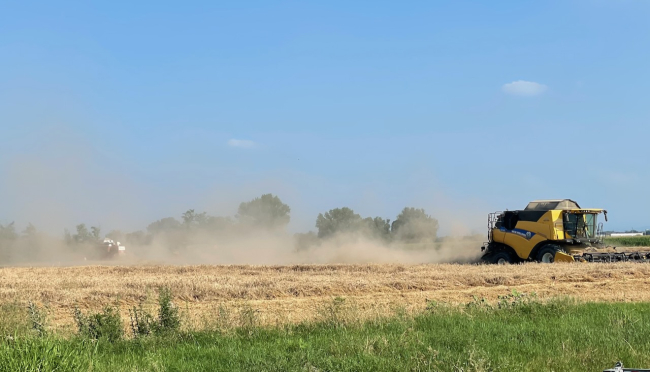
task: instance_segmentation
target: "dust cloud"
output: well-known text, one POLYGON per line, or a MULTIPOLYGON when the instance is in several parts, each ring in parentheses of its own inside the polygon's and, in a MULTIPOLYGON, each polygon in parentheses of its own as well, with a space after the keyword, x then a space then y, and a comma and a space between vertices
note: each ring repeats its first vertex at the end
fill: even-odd
POLYGON ((134 263, 187 264, 240 264, 263 265, 320 264, 329 264, 402 263, 409 264, 455 262, 475 262, 479 257, 481 241, 460 238, 426 244, 420 244, 415 248, 404 244, 383 242, 378 240, 353 234, 341 234, 303 249, 297 249, 294 236, 263 233, 248 237, 243 237, 216 242, 193 245, 182 251, 172 253, 167 251, 162 247, 151 249, 141 257, 133 257, 125 259, 134 263))
POLYGON ((263 265, 328 264, 403 263, 408 264, 453 262, 460 263, 477 262, 480 253, 481 237, 474 235, 453 237, 449 236, 430 241, 405 242, 384 240, 362 232, 341 233, 325 239, 317 238, 315 234, 291 234, 285 231, 235 227, 231 231, 207 232, 201 231, 191 232, 180 230, 171 234, 162 234, 146 237, 139 242, 123 235, 121 243, 126 245, 125 254, 108 257, 101 254, 106 247, 98 243, 75 243, 43 233, 22 234, 9 243, 0 243, 0 266, 51 265, 62 266, 95 264, 108 265, 155 265, 240 264, 263 265))
MULTIPOLYGON (((446 236, 416 241, 383 238, 367 231, 355 231, 335 234, 326 238, 318 238, 315 233, 293 234, 285 227, 272 229, 250 226, 234 217, 217 217, 223 224, 213 228, 193 229, 182 225, 161 233, 149 231, 142 221, 150 221, 152 215, 163 216, 182 209, 181 205, 202 204, 201 197, 188 192, 161 191, 161 187, 131 176, 128 169, 127 159, 99 144, 92 145, 72 128, 51 127, 38 128, 41 140, 33 141, 23 149, 0 159, 0 193, 4 206, 0 213, 0 266, 25 265, 148 264, 241 264, 264 265, 353 263, 414 263, 473 262, 478 258, 483 237, 476 235, 478 223, 475 217, 484 213, 459 213, 463 208, 442 208, 436 211, 424 204, 430 214, 447 228, 446 236), (126 255, 107 258, 98 253, 104 248, 100 243, 106 235, 126 246, 126 255), (102 228, 101 234, 92 241, 74 238, 75 229, 81 222, 102 228), (129 233, 109 230, 103 226, 128 228, 129 233)), ((222 186, 221 202, 227 201, 229 211, 242 196, 240 191, 222 186)), ((293 225, 314 226, 299 214, 315 207, 298 206, 298 218, 291 213, 293 225)), ((288 179, 284 184, 288 195, 296 195, 295 188, 288 179)), ((405 200, 404 204, 421 205, 415 200, 405 200)), ((417 199, 432 201, 430 194, 417 199)), ((300 202, 292 199, 289 204, 300 202)))

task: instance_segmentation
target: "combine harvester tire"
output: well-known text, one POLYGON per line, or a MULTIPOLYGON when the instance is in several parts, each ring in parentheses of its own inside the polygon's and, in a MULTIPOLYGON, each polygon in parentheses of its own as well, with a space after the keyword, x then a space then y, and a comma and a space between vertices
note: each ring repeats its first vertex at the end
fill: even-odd
POLYGON ((492 263, 501 265, 510 264, 514 263, 512 258, 510 254, 506 251, 499 251, 501 252, 496 252, 491 258, 490 260, 492 263))

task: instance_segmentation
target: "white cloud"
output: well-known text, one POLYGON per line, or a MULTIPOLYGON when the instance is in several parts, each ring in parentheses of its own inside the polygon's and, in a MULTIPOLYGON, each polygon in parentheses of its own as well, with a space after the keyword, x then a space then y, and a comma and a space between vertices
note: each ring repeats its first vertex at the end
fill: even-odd
POLYGON ((510 83, 504 84, 502 87, 503 92, 514 95, 525 96, 533 96, 541 94, 549 88, 546 85, 534 82, 519 80, 510 83))
POLYGON ((232 147, 245 148, 252 148, 256 145, 253 141, 247 140, 229 139, 231 140, 228 140, 228 145, 232 147))

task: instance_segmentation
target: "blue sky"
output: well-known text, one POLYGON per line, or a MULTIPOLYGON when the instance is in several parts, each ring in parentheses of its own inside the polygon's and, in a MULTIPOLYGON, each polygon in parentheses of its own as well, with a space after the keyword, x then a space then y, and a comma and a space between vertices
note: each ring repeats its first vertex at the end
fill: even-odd
POLYGON ((347 205, 362 215, 394 218, 404 206, 422 207, 439 219, 445 232, 483 229, 485 215, 493 210, 522 208, 530 199, 571 197, 583 205, 610 210, 609 229, 650 228, 648 185, 649 90, 650 1, 571 1, 538 2, 389 2, 385 1, 273 2, 76 2, 1 1, 0 28, 0 222, 33 223, 56 232, 81 222, 132 231, 146 226, 147 222, 193 208, 217 215, 235 215, 238 203, 271 191, 292 207, 291 231, 313 230, 317 213, 347 205))

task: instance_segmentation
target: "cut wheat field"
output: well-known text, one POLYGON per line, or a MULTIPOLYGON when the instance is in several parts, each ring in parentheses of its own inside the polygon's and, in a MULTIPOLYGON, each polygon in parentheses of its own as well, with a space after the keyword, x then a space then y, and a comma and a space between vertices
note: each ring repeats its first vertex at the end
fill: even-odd
POLYGON ((0 268, 0 303, 26 303, 32 301, 48 308, 50 326, 60 330, 73 330, 72 312, 75 306, 83 310, 97 310, 106 305, 117 305, 127 318, 129 308, 142 303, 152 305, 159 287, 171 288, 175 302, 191 321, 188 326, 200 326, 226 311, 235 314, 242 308, 253 309, 259 322, 268 325, 295 323, 317 319, 323 306, 337 297, 344 298, 354 317, 367 318, 393 314, 397 311, 415 312, 423 309, 429 300, 452 303, 466 303, 477 297, 493 300, 514 290, 524 293, 536 293, 540 299, 567 296, 589 301, 650 301, 650 265, 641 263, 594 264, 529 264, 507 266, 444 264, 410 265, 389 264, 373 265, 219 266, 104 266, 0 268))

